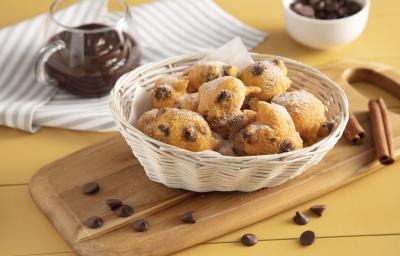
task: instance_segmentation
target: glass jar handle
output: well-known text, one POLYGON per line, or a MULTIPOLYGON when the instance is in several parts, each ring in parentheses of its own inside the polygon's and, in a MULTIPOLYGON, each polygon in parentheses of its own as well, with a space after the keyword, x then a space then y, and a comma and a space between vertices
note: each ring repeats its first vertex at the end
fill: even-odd
POLYGON ((66 47, 64 42, 60 40, 57 40, 47 45, 42 48, 41 49, 36 59, 34 70, 37 81, 43 84, 53 86, 57 85, 57 81, 49 76, 45 69, 45 65, 49 57, 56 52, 66 47))

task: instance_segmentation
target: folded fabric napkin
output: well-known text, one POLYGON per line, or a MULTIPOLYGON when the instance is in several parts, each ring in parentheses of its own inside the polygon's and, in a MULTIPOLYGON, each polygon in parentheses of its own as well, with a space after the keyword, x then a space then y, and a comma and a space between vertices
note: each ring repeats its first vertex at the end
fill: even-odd
MULTIPOLYGON (((43 31, 43 25, 46 19, 46 15, 41 15, 34 18, 0 30, 0 125, 16 128, 34 133, 42 126, 55 127, 78 130, 102 131, 114 131, 116 128, 109 109, 109 97, 86 99, 75 96, 57 88, 40 84, 36 82, 33 70, 36 55, 44 42, 40 35, 43 31)), ((143 53, 141 64, 144 64, 177 55, 214 49, 237 36, 241 38, 248 49, 252 49, 265 39, 267 34, 246 25, 225 12, 211 0, 198 0, 194 1, 180 0, 165 0, 136 6, 130 9, 138 27, 143 53)), ((78 16, 86 12, 81 6, 78 11, 71 9, 64 15, 78 16)), ((92 4, 87 8, 93 8, 92 4)))

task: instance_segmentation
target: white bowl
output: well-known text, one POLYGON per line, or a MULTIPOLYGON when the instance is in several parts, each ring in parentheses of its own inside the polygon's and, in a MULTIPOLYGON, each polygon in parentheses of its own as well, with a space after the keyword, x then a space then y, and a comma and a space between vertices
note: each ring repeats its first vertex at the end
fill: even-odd
POLYGON ((305 17, 298 14, 290 9, 290 4, 294 2, 294 0, 283 0, 283 5, 286 28, 291 37, 301 43, 312 48, 321 49, 328 49, 348 43, 356 39, 363 31, 367 23, 370 4, 370 0, 355 0, 362 5, 362 9, 357 13, 348 17, 330 20, 323 20, 305 17))

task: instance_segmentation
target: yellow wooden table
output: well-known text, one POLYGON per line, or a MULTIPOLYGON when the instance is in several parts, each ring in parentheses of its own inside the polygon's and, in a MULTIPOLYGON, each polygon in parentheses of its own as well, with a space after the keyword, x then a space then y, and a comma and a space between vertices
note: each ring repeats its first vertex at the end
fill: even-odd
MULTIPOLYGON (((343 255, 400 255, 400 185, 400 162, 334 192, 296 208, 302 211, 314 204, 328 204, 328 209, 322 218, 314 219, 305 227, 292 224, 291 219, 295 209, 214 240, 181 252, 177 255, 343 255), (318 238, 312 246, 303 249, 297 242, 298 235, 306 229, 314 230, 318 238), (242 246, 238 241, 240 235, 249 232, 256 233, 261 241, 255 246, 250 248, 242 246)), ((42 166, 85 146, 112 136, 116 133, 105 134, 44 128, 34 135, 7 128, 0 127, 0 255, 47 255, 72 256, 71 248, 66 244, 32 201, 28 193, 28 183, 31 176, 42 166)), ((373 1, 368 26, 362 36, 353 43, 342 48, 330 51, 316 51, 303 47, 289 38, 284 27, 280 0, 263 1, 259 0, 216 0, 224 9, 244 22, 270 33, 270 37, 254 51, 282 55, 313 65, 317 65, 344 58, 355 58, 386 63, 400 68, 400 2, 396 0, 385 0, 373 1)), ((5 26, 47 11, 51 0, 0 0, 0 26, 5 26)), ((357 87, 365 94, 373 96, 379 94, 383 95, 392 111, 400 112, 400 101, 395 98, 368 85, 358 83, 357 87)), ((127 1, 133 5, 143 1, 127 1)))

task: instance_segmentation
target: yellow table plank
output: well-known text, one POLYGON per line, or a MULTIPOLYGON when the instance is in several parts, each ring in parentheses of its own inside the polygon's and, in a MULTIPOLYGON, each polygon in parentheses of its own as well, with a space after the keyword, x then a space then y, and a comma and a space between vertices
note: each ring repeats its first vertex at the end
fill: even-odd
MULTIPOLYGON (((252 247, 246 247, 237 242, 236 243, 216 244, 205 244, 179 252, 175 256, 219 256, 223 255, 252 256, 263 256, 267 255, 282 256, 294 255, 299 256, 320 255, 318 256, 335 255, 357 255, 361 256, 370 255, 382 255, 383 251, 385 256, 398 256, 400 251, 400 236, 370 236, 368 237, 360 237, 350 238, 346 237, 340 238, 317 238, 314 244, 308 247, 303 247, 298 244, 297 240, 265 241, 261 241, 252 247)), ((61 252, 61 253, 34 254, 37 256, 74 256, 77 254, 61 252)))
MULTIPOLYGON (((256 234, 261 240, 274 239, 297 238, 298 234, 307 229, 314 230, 320 236, 328 237, 376 234, 400 234, 400 222, 396 221, 400 215, 400 206, 397 202, 400 189, 397 185, 400 178, 399 163, 380 171, 341 189, 308 203, 256 224, 211 241, 213 243, 224 243, 237 241, 242 234, 250 232, 256 234), (298 226, 291 221, 295 210, 306 211, 312 204, 327 204, 328 208, 322 218, 312 217, 310 223, 305 226, 298 226)), ((0 251, 9 254, 21 254, 66 251, 70 250, 68 246, 51 226, 45 217, 31 200, 26 185, 21 186, 6 186, 0 187, 0 201, 6 211, 0 211, 0 251)))
POLYGON ((31 176, 41 167, 55 160, 86 146, 110 137, 116 135, 116 133, 104 133, 82 132, 71 131, 63 129, 58 129, 44 128, 34 135, 14 129, 0 127, 0 179, 0 185, 9 184, 27 184, 31 176))

